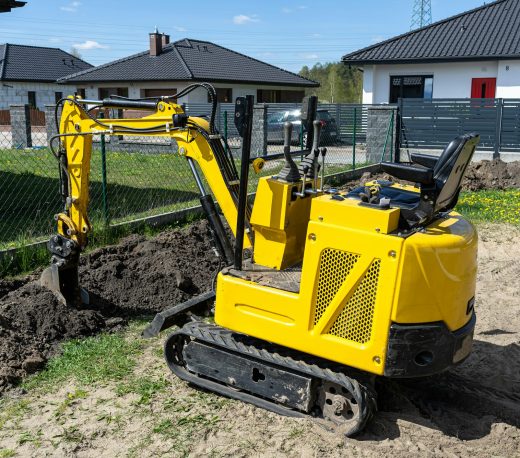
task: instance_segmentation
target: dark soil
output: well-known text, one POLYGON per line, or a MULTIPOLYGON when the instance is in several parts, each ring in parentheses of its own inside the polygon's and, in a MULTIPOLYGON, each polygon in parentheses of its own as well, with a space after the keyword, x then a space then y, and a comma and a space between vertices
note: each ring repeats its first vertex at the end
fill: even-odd
POLYGON ((207 222, 201 221, 181 230, 167 231, 150 240, 136 234, 125 238, 117 245, 96 250, 82 257, 80 272, 80 283, 90 294, 91 303, 87 308, 75 309, 64 306, 48 291, 40 286, 34 276, 18 280, 0 280, 0 392, 17 383, 25 376, 42 368, 48 358, 56 349, 56 344, 62 340, 91 335, 119 325, 129 317, 153 314, 200 293, 210 290, 213 278, 218 268, 218 260, 212 247, 207 222))
POLYGON ((498 159, 491 161, 483 161, 471 164, 466 173, 463 183, 464 190, 471 191, 475 191, 489 189, 497 189, 501 190, 513 188, 520 188, 520 161, 506 163, 498 159))
MULTIPOLYGON (((498 159, 490 161, 486 160, 475 163, 471 163, 466 172, 463 182, 463 191, 496 190, 502 190, 514 188, 520 188, 520 161, 506 163, 498 159)), ((361 179, 346 183, 343 187, 349 189, 364 183, 376 179, 392 180, 391 176, 385 173, 372 173, 366 172, 361 179)), ((393 181, 407 183, 406 181, 393 179, 393 181)))

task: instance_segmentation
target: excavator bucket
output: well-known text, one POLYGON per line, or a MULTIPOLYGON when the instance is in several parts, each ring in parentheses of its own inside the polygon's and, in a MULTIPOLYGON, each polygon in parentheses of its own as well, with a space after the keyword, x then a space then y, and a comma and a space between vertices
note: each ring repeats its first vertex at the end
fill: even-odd
POLYGON ((40 284, 52 292, 59 301, 65 305, 76 306, 85 305, 89 305, 89 297, 88 292, 84 289, 79 287, 78 271, 77 266, 71 266, 67 268, 60 267, 56 264, 50 264, 52 265, 44 270, 40 278, 40 284))

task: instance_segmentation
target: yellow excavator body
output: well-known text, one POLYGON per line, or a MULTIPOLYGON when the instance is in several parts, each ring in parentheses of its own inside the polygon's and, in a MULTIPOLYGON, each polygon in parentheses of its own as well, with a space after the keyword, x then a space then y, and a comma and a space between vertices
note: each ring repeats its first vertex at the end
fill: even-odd
POLYGON ((250 158, 253 109, 252 96, 236 99, 234 122, 243 139, 240 175, 226 140, 215 130, 216 90, 206 83, 194 83, 175 95, 179 98, 198 88, 204 88, 213 102, 210 119, 188 116, 182 107, 166 98, 153 100, 107 99, 98 102, 71 97, 57 103, 62 110, 59 132, 49 144, 59 163, 64 210, 56 216, 58 231, 48 243, 52 265, 42 274, 42 284, 54 291, 63 302, 77 307, 89 297, 80 287, 78 269, 80 252, 86 247, 91 226, 88 216, 90 161, 94 135, 155 136, 171 140, 180 155, 186 158, 196 183, 223 268, 218 273, 216 289, 159 313, 143 334, 150 337, 173 325, 182 326, 165 340, 165 358, 172 372, 194 385, 286 415, 314 418, 348 436, 360 432, 376 411, 375 377, 419 377, 439 373, 464 360, 470 354, 475 323, 474 305, 477 263, 477 236, 474 227, 454 210, 464 174, 478 143, 478 134, 467 134, 452 141, 439 157, 412 154, 413 164, 383 163, 379 167, 397 179, 418 183, 416 187, 379 179, 348 192, 326 188, 324 176, 326 149, 320 147, 321 123, 316 120, 317 98, 304 98, 301 120, 307 130, 307 149, 291 153, 292 123, 284 124, 284 153, 250 158), (284 160, 283 168, 274 175, 259 178, 253 205, 248 197, 248 176, 250 165, 256 172, 265 171, 266 162, 284 160), (150 110, 150 115, 139 118, 106 119, 93 113, 93 107, 150 110), (214 197, 235 238, 234 250, 214 203, 214 197), (214 325, 199 318, 214 311, 214 325), (298 167, 292 158, 297 155, 303 158, 298 167))
MULTIPOLYGON (((473 226, 453 211, 416 233, 406 237, 397 236, 400 209, 392 208, 385 210, 370 207, 355 199, 336 200, 328 194, 309 200, 310 208, 299 200, 288 201, 287 196, 296 190, 293 185, 279 183, 269 178, 261 178, 254 208, 271 208, 257 203, 273 202, 283 207, 283 211, 264 212, 256 218, 254 209, 252 221, 256 233, 254 262, 273 269, 263 271, 256 282, 242 277, 244 273, 226 269, 218 276, 215 322, 223 327, 379 375, 384 375, 391 324, 396 323, 401 325, 443 322, 452 333, 462 328, 472 320, 473 309, 468 307, 475 295, 475 280, 477 265, 477 236, 473 226), (287 266, 301 265, 291 273, 296 287, 276 286, 277 269, 287 266), (262 223, 261 233, 276 233, 276 241, 258 245, 257 223, 262 223), (293 244, 292 240, 301 240, 301 244, 293 244)), ((421 357, 426 349, 418 348, 417 353, 421 357)))

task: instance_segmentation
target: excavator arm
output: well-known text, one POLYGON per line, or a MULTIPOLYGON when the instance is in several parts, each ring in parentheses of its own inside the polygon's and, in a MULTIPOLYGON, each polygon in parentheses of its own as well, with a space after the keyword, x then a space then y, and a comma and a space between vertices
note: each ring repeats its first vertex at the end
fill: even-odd
MULTIPOLYGON (((178 146, 178 154, 186 157, 200 192, 202 205, 208 215, 218 250, 226 263, 231 263, 233 255, 212 199, 198 173, 195 163, 197 163, 231 230, 235 232, 237 225, 237 210, 239 194, 239 179, 233 160, 227 153, 220 136, 206 119, 187 116, 181 106, 167 100, 139 101, 124 99, 106 99, 102 101, 89 101, 72 97, 63 100, 59 134, 51 139, 51 148, 60 162, 64 203, 64 210, 55 216, 58 233, 49 240, 48 247, 52 255, 51 265, 42 276, 42 284, 52 290, 64 303, 88 302, 88 296, 79 288, 78 273, 79 254, 86 247, 92 227, 88 217, 90 167, 93 137, 101 134, 145 137, 149 136, 174 139, 178 146), (92 115, 87 106, 123 109, 149 109, 151 114, 141 118, 115 119, 98 119, 92 115), (59 142, 59 151, 54 147, 59 142)), ((244 241, 244 248, 251 247, 250 231, 244 241)), ((247 210, 246 221, 250 215, 250 209, 247 210)))

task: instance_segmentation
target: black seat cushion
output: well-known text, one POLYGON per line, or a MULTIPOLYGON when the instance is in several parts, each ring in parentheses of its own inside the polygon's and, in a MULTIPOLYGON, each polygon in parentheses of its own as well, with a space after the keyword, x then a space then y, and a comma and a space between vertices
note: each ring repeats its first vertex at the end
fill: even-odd
MULTIPOLYGON (((390 205, 394 207, 412 209, 419 203, 420 197, 420 193, 410 191, 396 187, 392 187, 392 182, 381 180, 376 180, 380 187, 379 196, 381 198, 388 198, 391 200, 390 205)), ((360 199, 360 194, 365 192, 365 186, 361 186, 353 189, 347 195, 348 198, 356 199, 360 199)))

